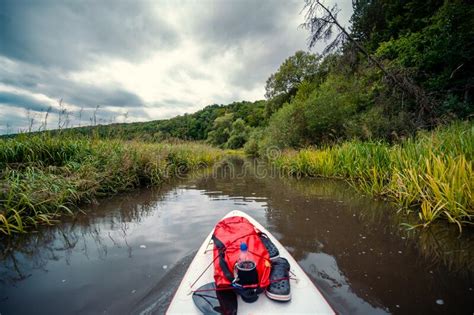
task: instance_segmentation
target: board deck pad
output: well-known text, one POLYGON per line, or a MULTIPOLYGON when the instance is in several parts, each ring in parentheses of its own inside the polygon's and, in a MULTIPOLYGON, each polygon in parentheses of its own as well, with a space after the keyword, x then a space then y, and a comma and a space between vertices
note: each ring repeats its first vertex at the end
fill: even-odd
POLYGON ((200 287, 193 293, 193 302, 203 314, 210 314, 237 315, 237 305, 238 305, 236 293, 232 290, 216 290, 215 282, 211 282, 200 287))

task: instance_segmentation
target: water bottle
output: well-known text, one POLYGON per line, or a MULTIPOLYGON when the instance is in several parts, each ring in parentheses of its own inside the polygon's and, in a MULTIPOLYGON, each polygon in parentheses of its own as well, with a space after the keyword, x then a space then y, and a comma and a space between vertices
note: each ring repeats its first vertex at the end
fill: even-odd
POLYGON ((240 251, 239 258, 236 265, 236 274, 239 279, 239 284, 252 284, 257 282, 258 278, 256 271, 256 265, 252 258, 254 257, 249 253, 247 245, 244 241, 240 245, 240 251))
POLYGON ((250 261, 249 257, 247 244, 244 242, 243 241, 240 245, 240 253, 238 263, 242 263, 246 261, 250 261))

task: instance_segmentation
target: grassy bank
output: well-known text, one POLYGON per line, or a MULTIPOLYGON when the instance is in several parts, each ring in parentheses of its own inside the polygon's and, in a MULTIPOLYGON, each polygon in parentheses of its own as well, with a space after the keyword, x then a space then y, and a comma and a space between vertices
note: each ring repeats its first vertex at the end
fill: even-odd
POLYGON ((474 188, 474 176, 472 160, 474 153, 474 123, 458 123, 447 127, 438 129, 432 132, 421 132, 413 139, 408 139, 393 147, 383 142, 367 142, 351 141, 331 147, 319 149, 306 149, 298 151, 286 151, 272 159, 272 163, 282 172, 291 176, 316 176, 346 178, 358 189, 370 195, 386 198, 396 203, 403 209, 416 212, 420 220, 420 226, 425 226, 436 220, 441 219, 457 224, 460 230, 465 226, 474 224, 474 202, 472 195, 474 188))
POLYGON ((201 144, 186 143, 173 145, 169 144, 154 144, 139 142, 107 141, 73 137, 63 138, 58 136, 52 137, 45 134, 34 136, 22 135, 13 139, 0 139, 0 232, 7 234, 26 231, 41 224, 51 224, 62 215, 80 211, 79 205, 86 202, 93 202, 97 197, 110 195, 142 186, 157 185, 173 177, 179 176, 189 171, 210 166, 224 157, 224 151, 201 144))

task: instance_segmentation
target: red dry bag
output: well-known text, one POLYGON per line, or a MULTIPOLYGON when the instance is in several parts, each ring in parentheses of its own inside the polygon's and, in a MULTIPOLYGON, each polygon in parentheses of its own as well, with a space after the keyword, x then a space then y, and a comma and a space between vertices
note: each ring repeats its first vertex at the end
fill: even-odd
POLYGON ((212 237, 214 244, 214 278, 217 287, 229 287, 234 280, 234 265, 238 262, 240 254, 240 243, 246 243, 250 254, 255 263, 258 276, 258 283, 254 284, 259 288, 264 289, 269 285, 269 277, 271 269, 271 264, 268 251, 260 239, 258 230, 245 217, 235 216, 224 219, 217 223, 212 237))

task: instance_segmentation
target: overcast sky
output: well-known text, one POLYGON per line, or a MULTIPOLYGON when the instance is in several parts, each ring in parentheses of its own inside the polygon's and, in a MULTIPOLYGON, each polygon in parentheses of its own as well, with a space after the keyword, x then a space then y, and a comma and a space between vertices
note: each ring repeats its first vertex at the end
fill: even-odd
MULTIPOLYGON (((227 104, 234 101, 263 99, 265 82, 269 75, 277 70, 280 64, 297 50, 307 50, 307 31, 297 27, 304 21, 302 1, 80 1, 0 0, 0 134, 28 128, 28 116, 34 120, 33 130, 37 130, 49 107, 53 109, 48 118, 48 128, 58 127, 59 100, 63 99, 63 108, 69 112, 70 125, 88 125, 95 109, 99 106, 96 117, 97 123, 144 121, 167 118, 186 113, 191 113, 211 104, 227 104)), ((352 12, 350 0, 338 1, 341 21, 346 24, 352 12)), ((317 52, 322 43, 311 51, 317 52)), ((336 0, 326 0, 330 4, 336 0)))

